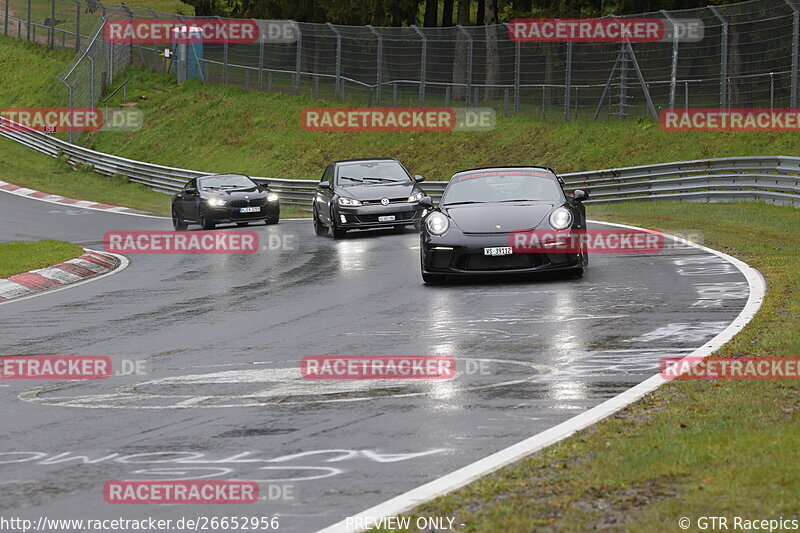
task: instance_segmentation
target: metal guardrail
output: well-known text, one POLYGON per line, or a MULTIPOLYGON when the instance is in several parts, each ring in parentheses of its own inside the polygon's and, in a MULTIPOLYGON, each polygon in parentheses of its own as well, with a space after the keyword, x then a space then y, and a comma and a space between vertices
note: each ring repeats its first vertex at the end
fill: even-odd
MULTIPOLYGON (((800 157, 776 156, 751 156, 676 162, 651 165, 562 174, 567 190, 584 189, 591 193, 590 203, 599 203, 638 200, 672 200, 707 202, 738 201, 763 201, 776 204, 800 206, 800 157)), ((152 164, 94 151, 20 125, 0 116, 0 135, 51 157, 61 159, 74 167, 87 167, 96 172, 109 176, 119 175, 160 192, 171 193, 179 190, 189 179, 209 174, 204 172, 152 164)), ((258 183, 266 183, 279 194, 283 203, 309 207, 317 181, 311 180, 253 177, 258 183)), ((432 181, 423 183, 422 187, 437 203, 447 183, 432 181)))

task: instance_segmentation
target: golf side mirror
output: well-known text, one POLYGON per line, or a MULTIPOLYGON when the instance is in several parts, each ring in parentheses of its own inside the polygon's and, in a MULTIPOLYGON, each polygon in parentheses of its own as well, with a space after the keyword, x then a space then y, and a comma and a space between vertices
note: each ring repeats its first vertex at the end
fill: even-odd
POLYGON ((426 209, 432 209, 433 207, 433 201, 431 197, 429 196, 424 196, 418 203, 419 206, 426 209))
POLYGON ((417 182, 423 182, 425 179, 425 177, 421 175, 415 175, 414 177, 414 181, 417 182))
POLYGON ((326 189, 330 190, 331 188, 331 186, 329 182, 325 181, 319 183, 319 187, 322 189, 326 189))

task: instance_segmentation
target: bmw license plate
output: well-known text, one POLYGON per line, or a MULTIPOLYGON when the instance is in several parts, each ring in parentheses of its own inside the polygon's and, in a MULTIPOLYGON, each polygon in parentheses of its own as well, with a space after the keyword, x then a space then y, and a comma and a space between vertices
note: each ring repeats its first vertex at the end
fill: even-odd
POLYGON ((493 247, 489 248, 484 248, 484 256, 500 256, 511 255, 513 252, 511 247, 493 247))
POLYGON ((244 208, 240 208, 240 213, 249 213, 260 212, 260 207, 242 207, 244 208))
POLYGON ((386 222, 395 221, 396 217, 393 215, 389 215, 385 216, 379 216, 378 219, 379 222, 386 222))

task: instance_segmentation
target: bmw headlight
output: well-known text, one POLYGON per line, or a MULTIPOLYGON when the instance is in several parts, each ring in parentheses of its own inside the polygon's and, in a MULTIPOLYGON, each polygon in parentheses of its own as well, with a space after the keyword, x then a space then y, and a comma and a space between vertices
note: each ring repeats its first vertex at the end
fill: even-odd
POLYGON ((226 204, 226 203, 225 199, 213 197, 208 199, 208 204, 213 207, 218 207, 222 206, 226 204))
POLYGON ((431 234, 439 236, 444 234, 449 228, 450 223, 448 218, 440 212, 435 212, 426 218, 426 227, 431 234))
POLYGON ((573 219, 572 212, 565 208, 561 207, 552 212, 549 219, 550 225, 557 230, 564 230, 571 226, 573 219))
POLYGON ((267 201, 270 202, 274 202, 278 200, 278 195, 274 193, 269 193, 267 196, 267 201))
POLYGON ((338 205, 347 207, 360 206, 362 205, 362 202, 358 200, 350 198, 343 197, 339 197, 338 201, 338 205))
POLYGON ((425 195, 423 192, 417 192, 409 197, 407 201, 410 202, 417 202, 422 199, 425 195))

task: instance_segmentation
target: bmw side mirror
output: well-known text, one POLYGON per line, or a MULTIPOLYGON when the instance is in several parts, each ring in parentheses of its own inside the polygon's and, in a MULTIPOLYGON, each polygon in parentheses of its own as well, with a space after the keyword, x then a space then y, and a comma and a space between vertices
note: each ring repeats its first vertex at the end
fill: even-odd
POLYGON ((319 187, 322 189, 326 189, 330 190, 331 188, 331 186, 329 182, 325 181, 326 182, 321 182, 319 183, 319 187))
POLYGON ((415 175, 414 177, 414 181, 417 182, 423 182, 425 179, 425 177, 421 175, 415 175))
POLYGON ((197 189, 191 188, 187 188, 189 189, 184 189, 185 194, 190 195, 198 194, 197 193, 197 189))
POLYGON ((588 199, 589 197, 589 193, 583 190, 578 189, 573 192, 573 200, 577 202, 582 202, 588 199))
POLYGON ((433 201, 431 197, 429 196, 424 196, 418 203, 419 207, 427 209, 432 209, 433 207, 433 201))

